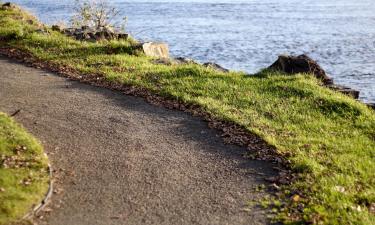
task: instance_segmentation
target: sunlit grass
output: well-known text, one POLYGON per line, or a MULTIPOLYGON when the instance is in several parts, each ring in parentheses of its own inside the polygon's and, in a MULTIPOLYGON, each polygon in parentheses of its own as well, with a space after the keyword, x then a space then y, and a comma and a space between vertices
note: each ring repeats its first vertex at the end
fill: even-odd
POLYGON ((49 179, 47 158, 45 157, 40 143, 29 134, 19 125, 14 122, 11 118, 0 112, 0 224, 8 224, 20 219, 28 213, 35 205, 40 203, 47 192, 49 179))
MULTIPOLYGON (((6 40, 7 45, 26 50, 40 59, 75 68, 84 74, 93 73, 102 73, 109 81, 146 88, 160 95, 187 103, 197 104, 216 118, 234 122, 257 134, 270 144, 276 147, 281 154, 288 154, 293 170, 301 178, 287 189, 298 190, 304 193, 303 199, 298 204, 304 205, 304 210, 298 214, 303 221, 321 222, 331 224, 371 224, 375 222, 374 215, 368 211, 369 206, 375 202, 375 114, 363 104, 351 98, 322 87, 319 81, 311 76, 304 74, 291 76, 265 70, 253 76, 248 76, 240 72, 223 73, 197 65, 192 64, 171 66, 154 64, 153 59, 142 55, 135 45, 135 41, 89 42, 80 42, 50 30, 48 35, 35 32, 19 18, 13 20, 15 13, 0 11, 0 36, 8 35, 14 38, 6 40)), ((281 215, 286 217, 291 208, 281 209, 281 215)), ((287 206, 298 208, 297 204, 287 206)))

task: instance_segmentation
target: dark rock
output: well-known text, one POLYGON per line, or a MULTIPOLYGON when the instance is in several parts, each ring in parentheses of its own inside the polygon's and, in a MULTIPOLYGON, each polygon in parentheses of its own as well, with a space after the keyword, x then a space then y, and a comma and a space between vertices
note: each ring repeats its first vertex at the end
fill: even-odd
POLYGON ((105 27, 98 29, 95 32, 94 30, 95 34, 96 40, 113 40, 117 39, 117 34, 110 28, 105 27))
POLYGON ((332 79, 327 76, 325 72, 317 63, 317 62, 313 60, 309 57, 305 55, 293 56, 284 55, 280 55, 277 61, 270 66, 269 69, 271 69, 281 71, 289 74, 304 73, 310 73, 315 75, 318 79, 322 80, 324 84, 328 85, 333 83, 332 79))
POLYGON ((58 25, 52 25, 51 29, 54 31, 61 32, 64 30, 58 25))
POLYGON ((198 64, 197 62, 192 59, 183 57, 178 57, 173 60, 178 64, 198 64))
POLYGON ((211 62, 206 62, 208 63, 205 63, 202 65, 208 68, 211 68, 217 70, 221 72, 225 72, 225 73, 229 72, 229 70, 215 63, 211 62))
POLYGON ((12 5, 12 3, 8 2, 5 3, 1 6, 4 7, 11 7, 12 5))
POLYGON ((372 109, 375 110, 375 103, 366 103, 367 106, 372 109))
POLYGON ((1 9, 4 10, 14 9, 18 8, 17 5, 14 4, 9 2, 5 2, 7 3, 2 4, 1 9))
POLYGON ((118 33, 118 39, 123 39, 124 40, 128 39, 129 35, 130 34, 124 33, 118 33))
POLYGON ((108 40, 127 39, 129 35, 125 33, 118 33, 116 32, 112 29, 108 27, 104 27, 97 29, 92 28, 88 26, 83 26, 80 28, 68 28, 62 29, 54 25, 53 28, 54 30, 59 31, 64 34, 68 36, 74 37, 75 39, 83 41, 93 41, 108 40))
POLYGON ((329 86, 329 88, 337 91, 352 97, 355 99, 358 99, 359 97, 360 92, 358 91, 345 86, 340 85, 336 85, 332 84, 331 85, 327 85, 328 88, 329 86))
POLYGON ((64 29, 63 29, 61 33, 71 37, 75 37, 76 34, 77 36, 78 31, 77 33, 77 29, 71 28, 66 28, 64 29))
POLYGON ((82 26, 81 29, 83 31, 89 30, 91 28, 88 26, 82 26))

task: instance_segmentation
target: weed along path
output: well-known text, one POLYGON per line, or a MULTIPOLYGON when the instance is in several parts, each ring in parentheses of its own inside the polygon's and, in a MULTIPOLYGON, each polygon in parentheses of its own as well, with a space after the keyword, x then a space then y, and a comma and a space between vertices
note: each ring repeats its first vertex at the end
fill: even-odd
POLYGON ((41 140, 55 170, 55 190, 50 203, 39 216, 37 223, 53 225, 134 224, 262 224, 267 223, 266 212, 247 203, 262 198, 266 193, 254 190, 264 183, 264 178, 274 176, 272 165, 265 162, 253 161, 242 157, 246 149, 224 144, 220 135, 215 130, 209 129, 206 122, 182 112, 174 111, 151 105, 139 98, 65 79, 44 71, 27 67, 0 57, 0 110, 10 114, 20 109, 15 118, 37 137, 41 140))

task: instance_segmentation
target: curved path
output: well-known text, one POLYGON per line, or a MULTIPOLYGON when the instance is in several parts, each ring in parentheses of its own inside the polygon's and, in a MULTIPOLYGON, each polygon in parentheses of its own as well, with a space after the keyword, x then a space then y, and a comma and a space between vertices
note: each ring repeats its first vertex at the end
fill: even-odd
POLYGON ((265 212, 258 208, 248 208, 247 202, 260 198, 265 193, 257 193, 254 188, 263 183, 264 177, 273 175, 272 164, 244 159, 242 156, 246 149, 224 144, 216 131, 209 129, 206 122, 182 112, 174 111, 151 105, 139 98, 124 95, 120 93, 71 81, 44 71, 27 67, 0 57, 0 110, 10 114, 21 108, 21 111, 14 117, 43 142, 55 170, 55 190, 52 201, 38 219, 37 224, 81 225, 140 224, 263 224, 267 222, 265 212))

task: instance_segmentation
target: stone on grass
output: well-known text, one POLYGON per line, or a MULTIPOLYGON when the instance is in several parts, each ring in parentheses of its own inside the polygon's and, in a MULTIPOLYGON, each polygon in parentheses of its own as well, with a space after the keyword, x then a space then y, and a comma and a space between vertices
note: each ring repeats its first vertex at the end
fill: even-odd
POLYGON ((196 61, 190 58, 182 57, 178 57, 173 60, 178 64, 198 64, 196 61))
POLYGON ((323 82, 325 86, 329 88, 342 93, 349 96, 353 97, 354 99, 358 99, 360 92, 351 88, 345 86, 339 85, 334 84, 333 81, 317 63, 316 61, 305 55, 294 56, 284 55, 280 55, 277 61, 268 68, 290 74, 303 73, 307 73, 312 74, 323 82))
POLYGON ((370 108, 374 110, 375 110, 375 103, 367 103, 366 105, 370 108))
POLYGON ((142 49, 145 55, 148 56, 159 58, 169 58, 169 48, 167 44, 165 43, 148 42, 146 43, 141 44, 142 49))
POLYGON ((52 25, 51 29, 54 31, 61 32, 64 30, 58 25, 52 25))
POLYGON ((3 4, 2 4, 1 8, 2 10, 17 9, 18 7, 18 6, 12 3, 8 2, 7 2, 3 4))
POLYGON ((333 83, 332 79, 328 77, 323 69, 318 65, 316 61, 305 55, 294 56, 284 55, 280 55, 277 61, 270 66, 269 69, 271 69, 284 72, 289 74, 304 73, 311 73, 317 78, 323 81, 323 83, 327 85, 329 84, 333 84, 333 83))
POLYGON ((216 63, 210 62, 206 62, 208 63, 205 63, 202 65, 208 68, 211 68, 218 71, 226 73, 230 71, 229 70, 223 67, 216 63))
POLYGON ((174 59, 166 58, 158 58, 152 61, 155 64, 163 65, 167 65, 169 66, 175 64, 177 64, 172 60, 174 59))
POLYGON ((360 92, 351 88, 350 88, 342 85, 330 84, 332 85, 327 85, 328 88, 335 90, 349 96, 353 97, 354 99, 358 99, 359 97, 360 92))
POLYGON ((95 28, 95 29, 88 26, 83 26, 79 28, 67 28, 63 29, 57 25, 53 25, 52 28, 54 30, 61 32, 61 33, 74 38, 78 40, 85 41, 98 41, 105 40, 112 41, 110 40, 128 39, 129 35, 126 33, 117 32, 113 29, 109 27, 107 27, 95 28))

